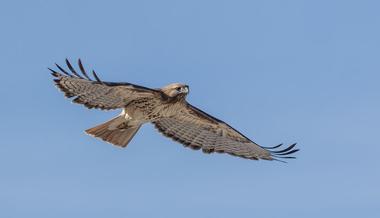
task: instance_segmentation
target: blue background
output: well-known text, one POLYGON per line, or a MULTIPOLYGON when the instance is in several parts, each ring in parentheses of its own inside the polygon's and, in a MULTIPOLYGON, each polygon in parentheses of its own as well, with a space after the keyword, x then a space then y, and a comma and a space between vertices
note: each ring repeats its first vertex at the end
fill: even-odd
POLYGON ((380 147, 379 143, 380 117, 380 1, 284 1, 280 0, 250 1, 168 1, 36 1, 0 1, 0 58, 1 92, 0 153, 0 217, 245 217, 380 217, 380 147), (54 67, 54 62, 63 65, 66 57, 74 61, 80 57, 87 68, 96 70, 101 78, 107 81, 125 81, 151 87, 160 87, 172 82, 182 82, 190 85, 189 101, 209 113, 229 123, 263 146, 297 142, 300 150, 297 159, 285 164, 267 161, 251 161, 220 154, 208 155, 188 149, 162 136, 150 125, 144 125, 126 149, 120 149, 85 135, 83 131, 116 115, 119 111, 106 112, 86 109, 82 106, 70 103, 53 85, 47 67, 54 67))

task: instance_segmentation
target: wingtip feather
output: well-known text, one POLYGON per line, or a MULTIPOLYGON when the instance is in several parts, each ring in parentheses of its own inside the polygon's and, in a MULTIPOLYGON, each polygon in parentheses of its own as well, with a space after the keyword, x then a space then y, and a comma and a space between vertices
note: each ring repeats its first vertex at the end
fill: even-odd
POLYGON ((294 147, 298 144, 296 143, 294 143, 284 149, 280 150, 274 150, 272 149, 280 148, 283 144, 278 145, 273 147, 263 147, 266 149, 270 152, 271 157, 275 160, 279 160, 276 158, 282 159, 293 159, 297 158, 293 156, 289 156, 287 155, 293 154, 299 151, 300 149, 294 147), (275 158, 273 158, 274 156, 275 158))

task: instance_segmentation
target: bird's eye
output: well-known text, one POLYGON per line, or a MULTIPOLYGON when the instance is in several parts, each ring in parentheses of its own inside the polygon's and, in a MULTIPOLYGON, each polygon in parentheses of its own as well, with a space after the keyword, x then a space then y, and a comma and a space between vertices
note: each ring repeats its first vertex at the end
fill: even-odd
POLYGON ((179 93, 181 91, 181 87, 177 87, 176 89, 179 93))

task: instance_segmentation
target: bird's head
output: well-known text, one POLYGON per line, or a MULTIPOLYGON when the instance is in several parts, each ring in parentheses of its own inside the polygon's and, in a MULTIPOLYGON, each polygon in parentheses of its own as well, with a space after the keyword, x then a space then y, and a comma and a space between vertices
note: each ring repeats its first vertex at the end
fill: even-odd
POLYGON ((168 96, 172 98, 176 98, 177 97, 181 98, 185 98, 186 96, 189 92, 189 86, 184 84, 176 83, 172 83, 174 84, 170 84, 162 88, 161 87, 161 91, 165 93, 168 96))

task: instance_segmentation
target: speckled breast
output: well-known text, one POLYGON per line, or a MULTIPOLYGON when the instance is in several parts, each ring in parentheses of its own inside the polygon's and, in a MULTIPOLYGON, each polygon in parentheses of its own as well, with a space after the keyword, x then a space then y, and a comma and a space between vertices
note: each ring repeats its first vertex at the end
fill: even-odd
POLYGON ((169 104, 160 100, 161 99, 153 98, 140 98, 142 99, 137 99, 131 102, 126 106, 125 111, 133 120, 139 120, 142 122, 151 122, 159 119, 165 117, 170 116, 170 112, 174 110, 171 109, 172 106, 173 108, 173 104, 169 104))

